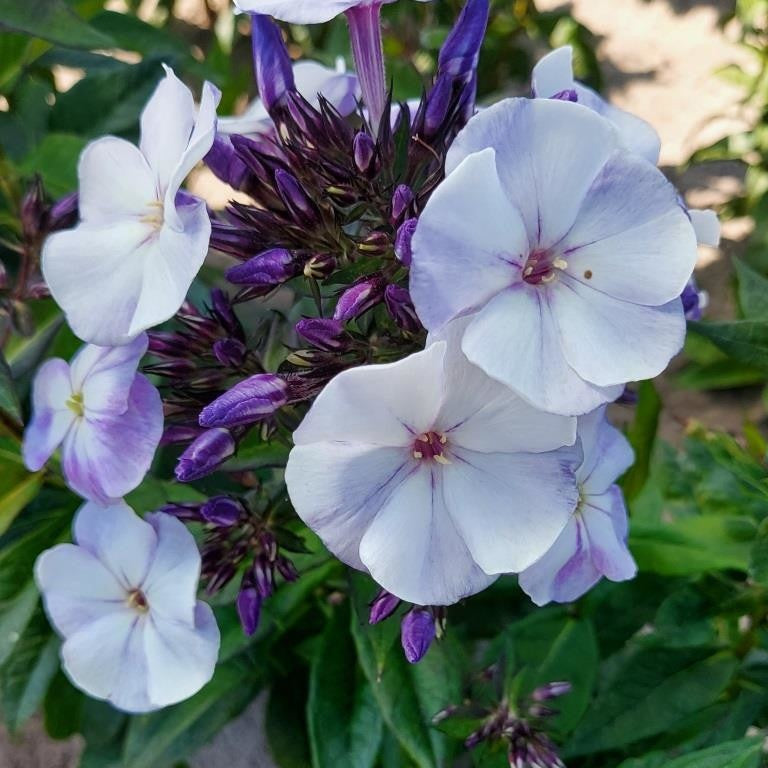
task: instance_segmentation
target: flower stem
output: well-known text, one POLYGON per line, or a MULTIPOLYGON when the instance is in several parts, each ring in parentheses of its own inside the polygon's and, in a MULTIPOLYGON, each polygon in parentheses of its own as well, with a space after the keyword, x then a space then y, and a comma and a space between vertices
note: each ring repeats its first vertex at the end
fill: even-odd
POLYGON ((381 2, 354 6, 346 12, 348 20, 353 54, 365 104, 368 108, 373 129, 377 132, 384 109, 386 96, 385 75, 380 20, 381 2))

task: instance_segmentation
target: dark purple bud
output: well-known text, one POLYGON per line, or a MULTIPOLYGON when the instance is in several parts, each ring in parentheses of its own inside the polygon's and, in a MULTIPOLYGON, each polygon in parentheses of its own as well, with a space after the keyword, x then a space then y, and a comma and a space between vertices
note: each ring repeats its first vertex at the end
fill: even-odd
POLYGON ((484 39, 489 15, 489 0, 468 0, 456 23, 446 39, 440 51, 438 62, 438 71, 442 74, 446 74, 458 79, 469 79, 475 72, 479 58, 480 49, 484 39))
POLYGON ((258 374, 240 382, 204 408, 200 414, 199 422, 202 427, 231 427, 254 423, 272 414, 287 402, 288 387, 284 379, 274 374, 258 374))
POLYGON ((213 472, 235 453, 236 444, 231 434, 225 429, 209 429, 201 434, 184 452, 179 459, 175 472, 176 478, 181 482, 192 482, 213 472))
POLYGON ((218 361, 223 365, 235 368, 240 367, 244 361, 247 350, 246 346, 242 342, 237 339, 227 338, 229 339, 221 339, 214 343, 213 348, 213 352, 218 361))
POLYGON ((400 222, 402 218, 408 214, 414 201, 414 196, 413 192, 409 186, 402 184, 396 188, 392 201, 392 222, 396 224, 400 222))
POLYGON ((244 585, 240 590, 237 597, 236 603, 238 615, 244 632, 249 637, 256 633, 259 622, 262 599, 257 590, 253 587, 244 585))
POLYGON ((468 749, 472 749, 485 740, 486 736, 482 729, 473 732, 466 738, 464 742, 464 746, 468 749))
POLYGON ((231 527, 237 523, 244 511, 242 504, 238 501, 228 496, 216 496, 208 500, 201 508, 200 513, 205 521, 217 527, 231 527))
POLYGON ((637 405, 639 398, 638 392, 632 389, 627 385, 622 393, 615 402, 618 404, 632 406, 637 405))
POLYGON ((264 104, 270 113, 276 108, 284 105, 288 93, 295 90, 292 62, 279 28, 269 16, 251 13, 252 33, 252 44, 255 72, 259 93, 264 104))
POLYGON ((231 141, 227 136, 217 135, 210 150, 203 160, 217 178, 238 190, 242 188, 250 174, 248 168, 235 151, 231 141))
POLYGON ((20 209, 20 217, 23 235, 26 240, 33 240, 42 236, 45 230, 47 217, 46 213, 45 194, 41 178, 36 175, 22 199, 20 209))
POLYGON ((323 279, 331 275, 336 268, 337 264, 336 258, 329 254, 319 254, 313 256, 305 263, 303 272, 306 277, 318 280, 323 279))
POLYGON ((297 322, 295 327, 298 334, 314 346, 325 351, 340 351, 348 345, 349 338, 344 330, 342 322, 333 319, 315 318, 306 318, 297 322))
POLYGON ((167 445, 190 442, 198 437, 202 432, 201 428, 188 426, 174 425, 165 427, 161 441, 161 445, 167 445))
POLYGON ((547 718, 552 716, 558 714, 558 710, 552 708, 543 704, 537 703, 528 708, 528 713, 531 717, 540 718, 547 718))
POLYGON ((276 565, 277 569, 286 582, 295 582, 299 577, 298 571, 292 562, 287 558, 282 556, 276 559, 276 565))
POLYGON ((412 259, 412 241, 418 222, 418 218, 412 218, 405 221, 397 231, 394 249, 397 257, 405 266, 410 266, 412 259))
POLYGON ((397 325, 403 330, 409 333, 417 333, 423 328, 417 314, 408 290, 405 288, 392 284, 385 289, 385 303, 390 314, 397 325))
POLYGON ((686 320, 695 321, 701 320, 703 314, 703 310, 707 307, 709 298, 707 293, 699 290, 695 279, 692 277, 682 292, 681 297, 686 320))
POLYGON ((372 626, 386 619, 393 614, 400 604, 401 599, 382 589, 370 605, 369 622, 372 626))
POLYGON ((571 691, 572 687, 571 683, 566 681, 556 681, 537 688, 532 692, 531 697, 534 701, 540 702, 550 700, 561 696, 567 694, 571 691))
POLYGON ((248 230, 222 222, 216 220, 212 221, 211 248, 240 257, 246 256, 252 253, 256 250, 253 234, 248 230))
POLYGON ((427 652, 436 635, 435 621, 431 613, 428 609, 415 607, 404 616, 401 625, 401 642, 407 661, 413 664, 419 662, 427 652))
POLYGON ((299 265, 291 252, 287 250, 278 248, 266 251, 250 259, 245 263, 229 268, 226 273, 227 280, 236 285, 245 285, 271 288, 281 284, 298 275, 300 271, 299 265))
POLYGON ((384 232, 376 231, 368 235, 362 242, 358 244, 358 249, 367 255, 381 256, 391 249, 392 245, 389 235, 384 232))
POLYGON ((242 328, 233 308, 229 296, 222 289, 216 288, 211 291, 211 300, 212 308, 216 318, 227 332, 231 334, 238 334, 242 333, 242 328))
POLYGON ((290 173, 279 168, 275 173, 275 180, 278 193, 285 204, 291 211, 291 212, 309 222, 316 222, 319 218, 316 208, 296 178, 290 173))
POLYGON ((375 172, 374 161, 376 154, 376 143, 368 133, 361 131, 356 134, 353 143, 353 151, 355 163, 359 171, 364 174, 368 174, 371 171, 375 172))
POLYGON ((386 284, 385 280, 380 277, 375 277, 360 282, 347 289, 340 297, 333 315, 334 319, 342 322, 346 322, 361 315, 382 301, 386 284))
POLYGON ((261 555, 256 560, 253 565, 251 572, 252 582, 263 599, 267 598, 273 594, 274 590, 274 575, 273 566, 269 559, 266 555, 261 555))
POLYGON ((447 118, 453 96, 453 79, 447 75, 439 75, 427 97, 424 121, 424 134, 428 137, 434 136, 447 118))
POLYGON ((165 505, 159 511, 173 516, 180 520, 187 521, 201 521, 201 504, 197 503, 178 503, 165 505))
POLYGON ((578 100, 578 96, 576 91, 572 89, 567 89, 558 92, 551 96, 551 99, 567 101, 576 103, 578 100))
POLYGON ((7 288, 8 284, 8 278, 6 269, 4 264, 0 260, 0 290, 7 288))
POLYGON ((49 213, 48 227, 50 232, 71 228, 77 223, 78 215, 79 198, 78 193, 74 192, 61 198, 54 203, 49 213))

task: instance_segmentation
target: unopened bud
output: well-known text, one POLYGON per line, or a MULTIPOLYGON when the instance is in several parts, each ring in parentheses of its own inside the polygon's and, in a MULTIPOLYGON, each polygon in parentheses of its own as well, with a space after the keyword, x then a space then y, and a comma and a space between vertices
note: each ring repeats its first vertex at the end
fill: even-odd
POLYGON ((26 240, 31 241, 40 237, 44 234, 46 227, 46 214, 45 195, 41 178, 36 176, 21 201, 20 214, 23 235, 26 240))
POLYGON ((346 322, 361 315, 383 300, 386 283, 382 277, 374 277, 362 281, 348 288, 340 297, 333 315, 334 319, 342 322, 346 322))
POLYGON ((359 251, 369 255, 383 255, 391 249, 392 245, 390 238, 386 233, 377 231, 370 234, 357 246, 359 251))
POLYGON ((275 173, 275 181, 278 193, 283 201, 290 211, 307 222, 316 223, 319 218, 316 208, 296 178, 286 171, 278 170, 275 173))
POLYGON ((410 266, 412 259, 412 241, 418 222, 418 218, 412 218, 405 221, 398 230, 396 236, 394 249, 396 257, 406 266, 410 266))
POLYGON ((417 333, 423 328, 418 317, 409 292, 406 288, 391 284, 385 290, 385 303, 390 315, 398 326, 404 331, 410 333, 417 333))
POLYGON ((184 452, 179 459, 175 472, 176 478, 181 482, 192 482, 213 472, 235 453, 236 445, 232 435, 225 429, 209 429, 201 434, 184 452))
POLYGON ((437 78, 427 98, 424 122, 424 132, 426 137, 433 137, 440 129, 447 117, 453 95, 453 78, 445 74, 440 74, 437 78))
POLYGON ((237 610, 241 625, 245 634, 250 637, 256 632, 259 623, 262 600, 262 598, 256 588, 252 586, 247 586, 244 584, 239 591, 236 602, 237 610))
POLYGON ((239 501, 227 496, 216 496, 208 500, 201 508, 200 512, 204 520, 209 523, 218 527, 230 527, 236 524, 240 518, 244 510, 242 505, 239 501))
POLYGON ((165 428, 161 440, 161 445, 169 445, 189 442, 197 438, 201 433, 201 428, 194 426, 171 425, 165 428))
POLYGON ((402 218, 408 214, 414 201, 414 196, 413 192, 409 186, 402 184, 396 188, 392 201, 392 214, 391 218, 393 224, 399 224, 402 218))
POLYGON ((329 254, 317 254, 308 259, 304 266, 303 273, 306 277, 321 280, 331 275, 336 268, 337 263, 335 257, 329 254))
POLYGON ((349 339, 340 321, 332 319, 316 318, 307 318, 297 322, 295 327, 298 334, 307 341, 319 349, 327 351, 340 351, 347 346, 349 339))
POLYGON ((534 701, 540 702, 550 700, 559 697, 568 693, 572 690, 572 686, 570 682, 564 681, 556 681, 537 688, 532 692, 531 697, 534 701))
POLYGON ((271 374, 258 374, 240 382, 204 408, 199 417, 199 424, 204 427, 231 427, 254 423, 272 414, 286 403, 288 388, 286 383, 281 377, 271 374))
POLYGON ((415 607, 404 616, 401 625, 401 642, 407 661, 413 664, 417 663, 424 657, 435 638, 436 632, 434 618, 428 609, 415 607))
POLYGON ((370 172, 375 172, 375 167, 374 162, 376 154, 376 143, 368 133, 361 131, 356 134, 353 143, 353 153, 356 166, 361 173, 366 174, 370 172))
POLYGON ((74 192, 61 198, 54 203, 49 213, 48 230, 51 232, 74 227, 77 222, 78 217, 79 197, 78 193, 74 192))
POLYGON ((219 340, 213 344, 213 352, 216 358, 222 365, 237 368, 241 366, 245 358, 247 348, 239 339, 228 338, 219 340))
POLYGON ((385 590, 381 590, 371 604, 369 615, 369 622, 372 626, 384 620, 393 614, 402 601, 399 598, 385 590))
POLYGON ((244 263, 230 268, 226 273, 227 278, 232 284, 262 287, 270 289, 279 285, 296 276, 301 272, 299 266, 291 251, 277 248, 263 252, 244 263))

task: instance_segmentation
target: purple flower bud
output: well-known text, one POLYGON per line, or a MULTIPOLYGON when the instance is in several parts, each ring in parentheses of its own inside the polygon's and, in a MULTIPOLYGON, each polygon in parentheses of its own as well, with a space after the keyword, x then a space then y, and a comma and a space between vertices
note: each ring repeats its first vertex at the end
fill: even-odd
POLYGON ((278 193, 285 204, 291 212, 309 222, 317 222, 319 218, 316 208, 298 181, 293 175, 286 171, 280 169, 275 172, 275 180, 278 193))
POLYGON ((202 507, 200 511, 203 518, 207 522, 218 527, 230 527, 236 524, 240 518, 244 510, 242 505, 239 501, 227 496, 216 496, 208 500, 202 507))
POLYGON ((54 203, 49 213, 49 218, 48 227, 50 232, 71 228, 77 223, 78 216, 79 198, 78 193, 74 192, 61 198, 54 203))
POLYGON ((412 664, 417 663, 424 657, 436 635, 435 621, 429 609, 415 607, 404 616, 401 625, 401 642, 407 661, 412 664))
POLYGON ((409 186, 402 184, 396 188, 392 201, 392 214, 391 218, 393 223, 399 223, 404 216, 408 213, 414 201, 414 196, 413 192, 409 186))
POLYGON ((42 236, 45 230, 47 217, 46 213, 45 194, 41 178, 36 176, 22 199, 20 209, 20 219, 24 237, 28 240, 33 240, 42 236))
POLYGON ((231 427, 254 423, 272 414, 287 402, 288 386, 282 377, 271 374, 258 374, 240 382, 204 408, 200 414, 199 422, 202 427, 231 427))
POLYGON ((219 221, 214 220, 212 223, 212 231, 210 243, 211 247, 222 252, 234 255, 242 258, 252 253, 256 250, 255 242, 253 234, 248 230, 219 221))
POLYGON ((382 301, 386 284, 385 280, 381 276, 364 280, 348 288, 341 296, 338 302, 333 316, 335 320, 346 322, 361 315, 382 301))
POLYGON ((272 595, 274 591, 274 573, 272 564, 266 555, 260 555, 255 561, 252 568, 251 573, 252 582, 255 587, 262 598, 266 598, 272 595))
POLYGON ((572 688, 571 683, 566 681, 555 681, 547 684, 536 689, 532 692, 531 697, 534 701, 540 702, 550 700, 566 694, 570 692, 572 688))
POLYGON ((576 91, 572 89, 566 89, 556 93, 550 97, 552 99, 573 102, 578 102, 578 96, 576 91))
POLYGON ((215 317, 226 331, 231 334, 242 335, 242 327, 235 313, 229 296, 222 289, 216 288, 211 291, 211 301, 212 307, 215 317))
POLYGON ((353 151, 355 163, 359 171, 364 174, 368 174, 371 171, 375 172, 374 161, 376 153, 376 143, 367 132, 361 131, 356 134, 353 143, 353 151))
POLYGON ((393 614, 400 604, 401 600, 385 590, 381 590, 371 604, 369 616, 369 622, 372 626, 384 620, 393 614))
POLYGON ((236 339, 228 338, 219 340, 213 344, 213 353, 217 359, 222 365, 237 368, 241 366, 244 360, 247 349, 243 343, 236 339))
POLYGON ((485 35, 489 14, 489 0, 468 0, 456 23, 446 39, 439 54, 438 65, 438 71, 466 81, 473 76, 478 63, 480 49, 485 35))
POLYGON ((209 429, 201 434, 184 452, 179 459, 175 472, 176 478, 183 483, 191 482, 210 474, 235 453, 236 447, 234 439, 226 429, 209 429))
POLYGON ((412 241, 418 222, 418 218, 412 218, 405 221, 397 231, 394 249, 397 257, 405 266, 410 266, 412 259, 412 241))
POLYGON ((368 235, 362 242, 358 244, 358 249, 362 252, 368 255, 382 255, 389 251, 392 246, 390 237, 386 232, 376 231, 368 235))
POLYGON ((248 168, 235 151, 231 141, 227 136, 217 135, 210 150, 203 160, 217 178, 238 190, 242 188, 250 174, 248 168))
POLYGON ((236 285, 245 285, 272 288, 283 283, 299 274, 300 270, 299 265, 290 251, 284 249, 276 248, 264 252, 239 265, 227 269, 226 276, 229 281, 236 285))
POLYGON ((180 520, 187 521, 200 521, 201 517, 201 504, 197 503, 177 503, 175 504, 168 504, 161 507, 160 511, 173 516, 180 520))
POLYGON ((447 118, 453 96, 453 79, 447 75, 439 75, 427 97, 424 121, 424 133, 426 137, 433 137, 447 118))
POLYGON ((201 428, 194 426, 171 425, 165 428, 163 434, 161 441, 161 445, 167 445, 190 442, 198 437, 202 432, 201 428))
POLYGON ((8 284, 8 278, 6 269, 4 264, 0 260, 0 291, 6 288, 8 284))
POLYGON ((276 563, 277 569, 286 582, 295 582, 299 577, 298 571, 292 562, 287 558, 282 556, 277 558, 276 563))
POLYGON ((703 313, 709 302, 708 294, 704 291, 699 291, 697 284, 693 276, 684 289, 681 296, 686 319, 692 321, 696 321, 701 320, 703 313))
POLYGON ((288 93, 295 90, 292 62, 279 28, 269 16, 257 14, 251 14, 252 29, 251 33, 255 72, 259 93, 264 104, 270 113, 276 108, 284 104, 288 93))
POLYGON ((417 333, 423 328, 417 314, 408 290, 405 288, 392 284, 385 289, 385 303, 390 314, 397 325, 403 330, 409 333, 417 333))
POLYGON ((332 319, 318 318, 306 318, 297 322, 295 327, 298 334, 314 346, 325 351, 340 351, 347 346, 349 339, 340 321, 332 319))
POLYGON ((242 586, 237 597, 236 603, 238 615, 244 632, 249 637, 256 633, 259 622, 262 599, 257 590, 251 586, 242 586))
POLYGON ((336 268, 337 264, 336 258, 329 254, 318 254, 311 257, 305 264, 303 269, 303 273, 306 277, 318 280, 323 279, 331 275, 336 268))

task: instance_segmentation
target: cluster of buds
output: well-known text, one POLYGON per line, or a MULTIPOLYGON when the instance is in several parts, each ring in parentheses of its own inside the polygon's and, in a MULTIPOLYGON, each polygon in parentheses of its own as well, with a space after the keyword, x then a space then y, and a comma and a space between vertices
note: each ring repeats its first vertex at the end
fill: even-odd
MULTIPOLYGON (((412 606, 403 616, 401 620, 401 643, 405 657, 409 663, 416 664, 426 655, 434 640, 442 637, 445 631, 447 614, 445 606, 412 606)), ((394 595, 385 590, 381 590, 370 604, 369 623, 373 625, 381 622, 393 615, 400 606, 402 601, 394 595)))
POLYGON ((203 503, 166 505, 162 510, 184 521, 205 524, 205 538, 201 549, 202 561, 201 577, 209 595, 217 593, 242 572, 241 582, 236 602, 238 613, 244 632, 249 636, 253 635, 258 627, 262 603, 274 593, 278 574, 286 581, 294 581, 298 574, 291 560, 281 552, 276 533, 266 521, 275 517, 254 510, 250 499, 227 496, 216 496, 203 503))

